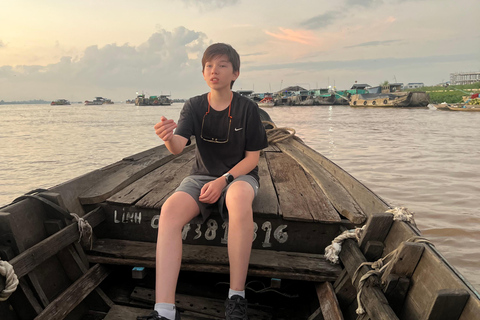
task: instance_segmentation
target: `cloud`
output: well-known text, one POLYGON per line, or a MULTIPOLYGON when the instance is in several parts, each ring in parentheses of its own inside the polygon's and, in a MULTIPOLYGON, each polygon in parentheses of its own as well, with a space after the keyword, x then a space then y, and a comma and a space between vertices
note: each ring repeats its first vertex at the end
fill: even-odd
POLYGON ((335 20, 339 18, 343 18, 344 16, 345 15, 340 12, 336 11, 328 11, 327 13, 321 14, 309 19, 302 22, 299 24, 303 27, 310 30, 315 30, 324 28, 334 23, 335 20))
POLYGON ((290 29, 279 28, 280 32, 276 33, 265 31, 266 34, 271 36, 277 39, 290 41, 293 42, 310 45, 315 43, 319 40, 313 35, 313 33, 307 30, 297 30, 297 31, 290 29))
POLYGON ((373 46, 375 46, 388 45, 394 43, 402 41, 400 40, 385 40, 383 41, 371 41, 358 44, 344 47, 345 48, 366 47, 373 46))
POLYGON ((232 6, 238 3, 241 0, 182 0, 187 6, 191 5, 198 6, 203 10, 205 9, 214 8, 221 8, 229 6, 232 6))
POLYGON ((148 40, 138 46, 110 44, 100 47, 95 45, 87 47, 80 57, 63 56, 58 62, 44 66, 35 65, 5 66, 0 66, 0 80, 13 79, 19 82, 10 84, 12 88, 22 83, 24 96, 27 92, 34 98, 54 98, 60 86, 62 90, 80 95, 77 99, 86 99, 95 92, 108 92, 99 94, 104 96, 111 95, 129 97, 137 91, 147 90, 154 95, 171 91, 177 88, 182 88, 174 94, 179 98, 182 90, 191 91, 185 84, 194 85, 203 85, 201 74, 201 63, 199 58, 208 44, 206 35, 183 27, 178 27, 171 31, 161 30, 152 34, 148 40), (43 83, 47 92, 40 93, 35 87, 35 83, 43 83), (25 87, 31 84, 31 88, 25 87))
POLYGON ((6 47, 5 46, 5 45, 1 39, 0 41, 0 48, 6 47))
MULTIPOLYGON (((456 55, 443 55, 418 57, 398 58, 363 59, 343 60, 318 61, 285 63, 281 64, 262 65, 252 66, 251 69, 256 71, 267 70, 292 69, 297 70, 315 70, 320 71, 341 69, 360 70, 375 70, 399 67, 407 67, 411 68, 414 65, 420 65, 422 66, 426 64, 431 65, 438 63, 462 62, 467 61, 478 61, 478 56, 475 54, 458 54, 456 55)), ((251 68, 247 67, 245 71, 251 68)))
POLYGON ((255 56, 260 56, 268 54, 268 52, 253 52, 255 53, 243 54, 242 53, 242 57, 255 56))
POLYGON ((379 5, 383 3, 383 1, 381 0, 346 0, 346 4, 347 6, 356 5, 366 7, 371 7, 379 5))

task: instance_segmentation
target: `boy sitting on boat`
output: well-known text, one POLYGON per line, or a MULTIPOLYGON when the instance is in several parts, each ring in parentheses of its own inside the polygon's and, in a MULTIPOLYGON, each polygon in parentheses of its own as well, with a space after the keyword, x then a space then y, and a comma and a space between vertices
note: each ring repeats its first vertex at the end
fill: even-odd
POLYGON ((156 298, 155 311, 149 316, 141 319, 181 319, 175 308, 175 291, 182 259, 182 227, 189 222, 200 223, 206 220, 214 206, 218 206, 222 218, 229 221, 228 240, 228 252, 230 268, 230 289, 225 304, 226 319, 247 319, 247 301, 245 297, 245 285, 251 250, 254 229, 252 203, 259 189, 258 164, 260 151, 268 145, 265 131, 260 118, 257 105, 251 100, 231 91, 234 81, 239 77, 240 59, 234 48, 227 44, 217 43, 208 47, 204 53, 202 63, 204 80, 211 89, 209 93, 194 97, 188 100, 181 111, 178 123, 164 117, 155 126, 156 133, 164 142, 169 151, 175 154, 181 153, 192 135, 196 138, 196 161, 189 176, 184 179, 174 194, 169 197, 162 207, 159 221, 156 260, 156 298))

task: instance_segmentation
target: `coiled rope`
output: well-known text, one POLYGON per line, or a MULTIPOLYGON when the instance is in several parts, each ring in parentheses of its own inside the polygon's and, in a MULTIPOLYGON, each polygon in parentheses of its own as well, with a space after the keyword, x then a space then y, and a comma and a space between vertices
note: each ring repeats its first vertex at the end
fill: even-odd
POLYGON ((269 125, 273 128, 266 128, 268 143, 276 143, 290 138, 294 136, 296 132, 295 129, 287 127, 277 127, 275 123, 268 121, 265 120, 261 122, 265 125, 269 125))
POLYGON ((325 258, 334 264, 339 264, 339 254, 341 251, 342 244, 345 240, 350 239, 354 239, 358 242, 361 237, 361 235, 365 228, 365 224, 362 228, 351 229, 345 231, 334 239, 330 245, 325 248, 325 258))
MULTIPOLYGON (((366 313, 360 299, 363 289, 365 283, 368 278, 374 275, 381 277, 389 264, 393 261, 395 261, 400 251, 398 247, 384 257, 374 262, 367 262, 361 263, 355 272, 352 278, 352 283, 356 282, 360 269, 364 266, 368 266, 372 268, 372 270, 368 271, 360 278, 358 286, 357 299, 358 306, 356 313, 360 315, 366 313), (385 264, 384 262, 388 260, 385 264)), ((350 239, 354 239, 359 242, 362 234, 365 229, 366 225, 361 228, 358 228, 345 231, 334 239, 331 244, 325 248, 325 258, 329 261, 335 264, 339 264, 339 255, 343 241, 350 239)), ((403 207, 397 207, 384 212, 393 214, 393 220, 399 220, 408 222, 415 225, 415 222, 413 218, 414 213, 403 207)), ((433 245, 428 239, 419 236, 415 236, 403 242, 414 242, 427 243, 433 245)))
POLYGON ((93 230, 91 226, 88 222, 88 221, 80 217, 76 214, 74 213, 70 213, 70 214, 78 224, 78 229, 80 234, 78 242, 80 243, 82 239, 82 238, 89 243, 89 247, 91 251, 93 246, 93 241, 92 237, 93 233, 93 230))
POLYGON ((409 222, 414 225, 416 225, 415 221, 414 220, 414 212, 410 212, 407 208, 403 207, 395 207, 384 212, 393 214, 393 220, 397 220, 409 222))
POLYGON ((18 277, 15 273, 12 265, 6 261, 4 261, 0 260, 0 275, 6 278, 6 282, 5 287, 0 293, 0 301, 6 301, 10 296, 16 289, 19 283, 18 277))

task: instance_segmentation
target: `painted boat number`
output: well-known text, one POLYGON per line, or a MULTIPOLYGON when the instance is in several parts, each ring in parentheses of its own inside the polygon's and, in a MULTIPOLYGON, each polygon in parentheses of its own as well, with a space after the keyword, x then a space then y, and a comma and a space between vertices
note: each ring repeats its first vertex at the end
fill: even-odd
MULTIPOLYGON (((114 223, 130 223, 141 224, 142 216, 141 212, 127 213, 123 212, 121 219, 120 221, 117 217, 117 211, 114 209, 114 223)), ((210 219, 204 223, 207 227, 207 229, 203 235, 206 240, 213 240, 217 237, 218 224, 216 220, 210 219)), ((265 221, 260 228, 265 232, 264 238, 261 245, 266 248, 272 246, 271 239, 273 227, 270 221, 265 221)), ((285 243, 288 239, 288 234, 285 230, 288 226, 283 224, 277 227, 273 232, 273 238, 280 243, 285 243)), ((222 229, 224 229, 221 241, 222 244, 227 244, 228 238, 228 222, 223 222, 222 229)), ((194 240, 198 239, 203 236, 201 230, 202 224, 195 224, 195 233, 194 240)), ((192 228, 192 224, 186 224, 182 230, 182 239, 186 240, 188 233, 192 228)), ((158 226, 159 215, 155 215, 151 220, 151 227, 157 230, 158 226)), ((254 234, 252 242, 256 240, 258 229, 258 224, 254 221, 254 234)))
MULTIPOLYGON (((205 224, 207 226, 207 230, 205 231, 204 236, 206 240, 213 240, 216 238, 218 227, 218 222, 210 218, 205 224)), ((272 225, 270 221, 265 221, 262 225, 262 230, 265 231, 265 236, 262 242, 262 247, 271 247, 272 245, 271 241, 272 225)), ((287 227, 287 225, 280 225, 274 230, 273 235, 274 239, 281 243, 285 243, 288 239, 288 235, 286 231, 284 231, 287 227)), ((224 229, 223 234, 221 241, 222 244, 227 244, 228 240, 228 222, 223 222, 222 227, 224 229)), ((192 228, 191 224, 186 224, 182 230, 182 239, 185 240, 189 232, 192 228)), ((201 230, 202 224, 196 224, 194 240, 198 239, 203 236, 201 230)), ((252 242, 256 240, 258 228, 258 224, 254 221, 254 233, 253 237, 252 242)))

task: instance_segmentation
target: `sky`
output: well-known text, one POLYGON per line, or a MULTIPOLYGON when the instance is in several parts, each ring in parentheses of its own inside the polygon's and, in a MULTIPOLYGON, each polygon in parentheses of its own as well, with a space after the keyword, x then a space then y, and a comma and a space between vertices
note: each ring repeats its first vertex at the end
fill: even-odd
POLYGON ((187 98, 209 91, 201 74, 201 59, 204 51, 211 43, 222 42, 232 45, 241 56, 240 76, 233 89, 260 92, 274 92, 289 86, 301 86, 307 89, 334 87, 339 90, 349 88, 356 82, 376 86, 383 82, 423 82, 426 86, 448 81, 452 72, 480 71, 480 0, 339 0, 335 1, 277 0, 135 0, 85 0, 79 1, 51 0, 0 0, 0 100, 13 101, 37 99, 52 100, 63 98, 73 101, 91 100, 98 95, 118 102, 135 98, 137 92, 149 95, 171 94, 172 98, 187 98))

